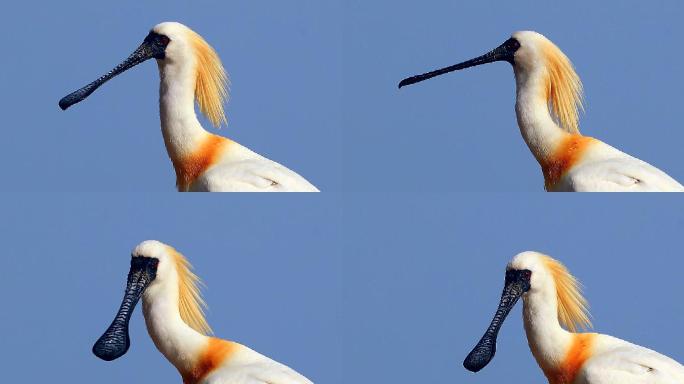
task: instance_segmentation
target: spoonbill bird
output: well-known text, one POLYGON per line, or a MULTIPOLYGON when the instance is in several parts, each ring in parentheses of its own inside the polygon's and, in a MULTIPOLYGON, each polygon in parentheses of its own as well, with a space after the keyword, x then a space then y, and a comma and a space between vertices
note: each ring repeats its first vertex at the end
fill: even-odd
POLYGON ((523 252, 514 257, 507 267, 504 287, 499 306, 489 327, 479 342, 466 358, 463 364, 466 369, 476 372, 485 367, 494 356, 499 329, 510 311, 519 299, 523 297, 523 314, 524 326, 531 351, 550 384, 684 384, 684 366, 670 358, 648 349, 611 336, 593 333, 576 333, 577 329, 590 327, 587 303, 580 291, 578 282, 568 271, 564 265, 548 256, 535 252, 523 252))
POLYGON ((64 110, 86 98, 105 82, 125 71, 151 58, 156 58, 160 75, 160 109, 161 129, 167 151, 175 170, 178 191, 319 191, 301 176, 278 163, 264 157, 227 138, 207 132, 198 121, 194 107, 195 99, 200 110, 216 128, 227 121, 223 109, 223 103, 227 95, 227 75, 215 50, 198 34, 189 28, 177 22, 165 22, 155 26, 136 50, 124 61, 109 72, 91 83, 61 99, 58 105, 64 110))
POLYGON ((93 353, 102 360, 110 361, 118 358, 126 353, 130 345, 128 326, 131 315, 139 299, 143 297, 143 311, 147 329, 157 348, 178 370, 185 384, 312 384, 308 379, 286 366, 262 355, 241 344, 208 336, 212 332, 204 317, 203 308, 205 304, 199 292, 199 281, 187 259, 173 248, 160 242, 147 240, 141 243, 133 250, 125 294, 120 308, 111 325, 93 346, 93 353))
POLYGON ((519 127, 523 137, 532 153, 541 166, 547 191, 684 191, 684 186, 660 170, 646 163, 594 138, 581 135, 578 128, 578 114, 582 107, 582 84, 570 61, 556 45, 538 32, 522 31, 513 34, 511 38, 495 49, 479 57, 451 66, 405 79, 399 83, 399 88, 450 72, 497 61, 508 61, 513 67, 517 87, 515 108, 519 127))

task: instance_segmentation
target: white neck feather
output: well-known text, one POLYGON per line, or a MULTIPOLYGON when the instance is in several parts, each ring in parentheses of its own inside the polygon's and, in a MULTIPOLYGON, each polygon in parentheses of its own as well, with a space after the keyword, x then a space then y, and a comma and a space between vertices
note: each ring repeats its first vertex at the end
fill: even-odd
POLYGON ((193 152, 196 147, 210 134, 203 128, 197 118, 194 106, 196 74, 195 69, 195 64, 186 61, 182 62, 172 62, 167 60, 158 62, 160 77, 160 110, 161 128, 168 154, 173 160, 193 152))
POLYGON ((143 312, 148 332, 158 350, 181 372, 187 372, 192 369, 194 361, 208 341, 208 337, 199 333, 186 324, 180 316, 178 294, 178 280, 176 275, 175 278, 169 278, 164 281, 156 281, 147 288, 143 297, 143 312))
POLYGON ((557 311, 558 307, 555 286, 551 281, 543 287, 531 290, 523 296, 523 314, 524 326, 529 346, 540 367, 553 367, 562 361, 572 337, 571 333, 563 329, 559 324, 557 311))
POLYGON ((519 127, 522 135, 529 148, 535 157, 540 163, 551 154, 561 140, 569 134, 557 125, 550 114, 548 102, 545 95, 545 70, 539 67, 531 70, 514 68, 516 83, 516 114, 519 127))

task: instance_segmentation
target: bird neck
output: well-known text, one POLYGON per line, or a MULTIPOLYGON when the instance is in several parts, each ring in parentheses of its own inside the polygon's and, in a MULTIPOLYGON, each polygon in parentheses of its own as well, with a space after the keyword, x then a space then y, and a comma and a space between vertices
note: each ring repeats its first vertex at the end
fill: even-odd
POLYGON ((171 159, 175 161, 195 152, 211 134, 204 129, 200 123, 195 112, 194 99, 195 99, 196 71, 191 63, 159 62, 160 80, 160 116, 162 133, 167 151, 171 159))
POLYGON ((160 109, 161 129, 167 151, 176 172, 176 183, 179 191, 188 191, 190 186, 204 171, 218 160, 226 147, 231 143, 229 139, 207 132, 200 123, 195 112, 194 99, 195 99, 196 71, 193 64, 184 62, 180 63, 167 62, 159 63, 160 81, 160 109))
POLYGON ((547 96, 545 69, 537 68, 531 70, 514 67, 516 82, 516 114, 519 127, 522 135, 531 152, 542 166, 549 162, 555 151, 562 141, 571 135, 556 124, 550 113, 547 96))
POLYGON ((563 329, 558 320, 558 307, 556 294, 555 289, 530 291, 524 296, 523 311, 523 320, 529 347, 538 364, 545 373, 555 371, 563 362, 572 339, 573 334, 563 329))
POLYGON ((174 365, 181 374, 191 371, 203 350, 209 342, 210 338, 196 331, 186 324, 180 316, 178 294, 178 280, 171 278, 169 282, 151 285, 146 289, 143 299, 143 310, 145 321, 149 334, 158 350, 174 365))

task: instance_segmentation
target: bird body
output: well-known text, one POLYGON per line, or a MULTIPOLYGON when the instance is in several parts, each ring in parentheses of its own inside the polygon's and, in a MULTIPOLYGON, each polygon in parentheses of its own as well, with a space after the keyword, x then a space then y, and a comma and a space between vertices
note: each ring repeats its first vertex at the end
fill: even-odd
POLYGON ((534 357, 550 384, 667 384, 684 383, 684 366, 668 357, 644 347, 604 334, 579 332, 579 330, 591 327, 586 302, 579 289, 579 283, 560 262, 538 252, 522 252, 508 264, 506 282, 499 309, 488 330, 463 364, 468 370, 479 371, 495 356, 496 335, 507 314, 521 296, 523 300, 523 321, 529 347, 534 357))
POLYGON ((568 331, 564 327, 574 330, 591 326, 586 315, 586 303, 578 290, 578 283, 559 262, 537 252, 527 252, 519 255, 511 262, 510 268, 531 270, 533 276, 532 287, 523 297, 523 321, 529 345, 533 355, 547 378, 550 384, 607 384, 611 383, 634 384, 671 384, 684 382, 684 367, 670 358, 651 350, 608 335, 568 331))
MULTIPOLYGON (((207 374, 202 384, 214 384, 251 383, 258 384, 263 383, 302 384, 312 384, 308 379, 284 365, 266 357, 240 344, 227 342, 222 340, 213 341, 218 344, 224 343, 228 343, 227 347, 231 351, 230 358, 225 360, 223 364, 218 367, 212 372, 207 374)), ((213 357, 207 355, 209 360, 213 357)), ((189 384, 194 382, 188 381, 189 384)))
POLYGON ((400 87, 428 79, 446 73, 496 61, 506 61, 513 65, 516 82, 516 117, 523 138, 535 158, 541 166, 546 191, 684 191, 684 186, 654 166, 620 151, 594 138, 583 136, 579 130, 579 113, 582 109, 582 84, 570 61, 556 45, 538 32, 522 31, 513 34, 511 38, 494 50, 484 55, 462 63, 405 79, 400 83, 400 87))
POLYGON ((167 150, 176 171, 178 190, 183 191, 318 191, 315 187, 298 174, 275 162, 260 155, 229 139, 207 132, 197 119, 194 106, 196 98, 202 112, 217 126, 225 119, 222 104, 226 94, 223 83, 225 76, 220 60, 214 51, 198 34, 179 23, 161 23, 152 30, 161 35, 168 36, 171 41, 167 47, 165 60, 158 60, 160 76, 160 112, 162 132, 167 150))
POLYGON ((93 347, 94 354, 105 360, 113 360, 125 354, 130 344, 128 340, 128 321, 138 299, 142 297, 144 318, 149 334, 157 348, 178 371, 184 384, 313 384, 308 379, 286 366, 258 353, 239 343, 210 336, 211 330, 205 319, 203 311, 204 303, 199 291, 199 279, 192 271, 188 260, 172 247, 157 241, 144 241, 133 250, 126 294, 122 306, 113 323, 93 347))
POLYGON ((200 110, 215 127, 227 122, 222 105, 227 97, 227 76, 217 53, 201 36, 184 25, 174 22, 165 22, 155 26, 143 43, 129 58, 105 76, 63 98, 59 105, 64 109, 84 99, 106 81, 128 69, 150 58, 157 60, 160 77, 159 97, 161 129, 167 151, 175 170, 178 191, 300 191, 313 192, 319 190, 301 176, 287 168, 242 146, 227 138, 210 133, 203 128, 195 112, 195 101, 200 110))
POLYGON ((599 140, 584 136, 579 136, 588 141, 584 147, 580 145, 577 149, 573 146, 568 147, 560 146, 564 150, 564 154, 571 159, 566 167, 559 167, 558 178, 546 177, 547 168, 542 167, 545 173, 546 187, 548 191, 581 192, 680 192, 684 191, 684 187, 666 173, 642 160, 631 156, 599 140))
POLYGON ((234 192, 315 192, 319 190, 296 173, 276 162, 266 158, 227 138, 216 135, 207 134, 194 150, 187 154, 179 155, 175 153, 171 157, 176 174, 177 184, 179 191, 207 192, 211 191, 234 192))
POLYGON ((684 191, 684 187, 665 173, 649 164, 631 156, 595 138, 584 136, 579 132, 578 114, 582 107, 582 85, 569 60, 552 42, 536 32, 524 31, 512 35, 521 44, 515 53, 513 67, 516 80, 516 116, 521 133, 530 150, 541 166, 547 191, 684 191))
POLYGON ((609 383, 642 384, 650 383, 655 384, 674 384, 684 382, 684 367, 672 359, 652 350, 611 336, 600 334, 579 334, 574 336, 581 339, 581 335, 587 335, 589 340, 593 340, 586 347, 591 353, 576 372, 575 383, 600 384, 609 383))

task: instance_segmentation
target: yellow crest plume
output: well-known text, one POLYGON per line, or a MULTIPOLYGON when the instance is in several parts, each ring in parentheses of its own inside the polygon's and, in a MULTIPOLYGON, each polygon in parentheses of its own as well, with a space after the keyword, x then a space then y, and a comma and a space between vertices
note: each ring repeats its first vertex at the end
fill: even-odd
POLYGON ((550 272, 555 282, 557 294, 558 308, 558 318, 561 325, 569 331, 576 332, 580 329, 587 329, 593 327, 589 318, 588 304, 581 292, 581 285, 577 279, 571 275, 565 266, 558 261, 548 256, 544 256, 544 263, 550 272))
POLYGON ((195 95, 200 110, 211 122, 217 128, 223 123, 228 123, 224 112, 223 105, 228 96, 228 78, 218 55, 215 51, 200 35, 189 29, 189 35, 191 43, 194 48, 197 60, 195 95))
POLYGON ((556 118, 557 122, 562 128, 570 133, 579 134, 579 112, 584 110, 582 93, 583 87, 580 79, 575 71, 571 62, 563 52, 550 41, 545 41, 542 47, 543 55, 546 61, 547 74, 546 83, 546 98, 553 114, 556 118))
POLYGON ((199 286, 202 283, 198 276, 192 272, 192 266, 184 256, 173 248, 169 246, 169 252, 173 257, 178 275, 179 287, 179 310, 181 318, 186 324, 195 330, 205 335, 210 335, 212 331, 205 318, 204 310, 207 306, 200 293, 199 286))

